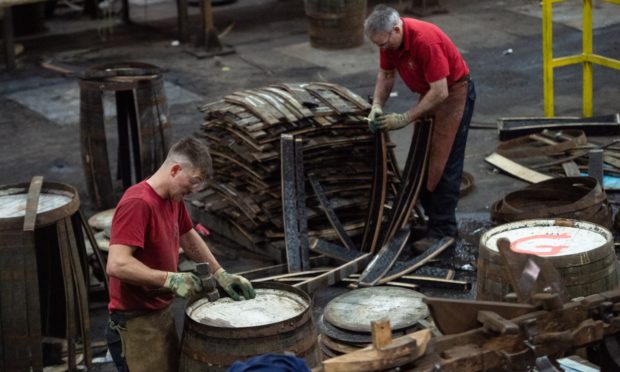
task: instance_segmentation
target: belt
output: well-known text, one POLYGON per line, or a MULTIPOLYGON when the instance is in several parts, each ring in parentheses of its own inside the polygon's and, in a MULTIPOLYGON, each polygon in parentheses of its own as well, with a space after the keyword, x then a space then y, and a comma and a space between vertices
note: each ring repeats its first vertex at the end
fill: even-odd
POLYGON ((457 83, 458 83, 466 81, 470 81, 470 75, 468 74, 466 75, 465 75, 456 81, 454 82, 457 83))

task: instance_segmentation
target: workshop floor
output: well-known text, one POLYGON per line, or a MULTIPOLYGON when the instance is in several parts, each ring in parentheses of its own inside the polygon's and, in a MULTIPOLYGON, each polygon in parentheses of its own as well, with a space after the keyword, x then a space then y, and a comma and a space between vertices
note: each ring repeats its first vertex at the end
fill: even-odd
MULTIPOLYGON (((0 71, 0 184, 26 182, 36 175, 73 185, 79 190, 83 207, 88 216, 95 212, 88 199, 81 165, 79 133, 79 92, 77 80, 42 67, 41 61, 79 70, 98 63, 135 60, 154 64, 166 69, 165 80, 174 138, 181 138, 197 131, 203 119, 196 106, 237 90, 281 82, 327 81, 343 85, 365 98, 372 94, 377 68, 378 50, 368 42, 357 48, 333 51, 316 50, 310 47, 302 2, 297 0, 244 0, 214 8, 216 25, 221 30, 231 27, 221 41, 235 48, 236 54, 199 60, 187 52, 190 47, 176 45, 175 1, 158 2, 134 1, 131 6, 132 25, 123 25, 113 19, 92 20, 60 8, 56 17, 46 21, 47 32, 18 38, 26 50, 18 60, 18 69, 10 72, 0 71)), ((495 123, 499 117, 543 116, 541 10, 538 1, 524 0, 499 1, 491 0, 441 0, 450 13, 424 18, 443 28, 461 50, 471 70, 478 94, 473 122, 477 129, 470 130, 464 167, 475 177, 475 190, 461 200, 458 210, 466 249, 456 255, 464 267, 470 262, 480 234, 488 224, 488 209, 491 203, 506 193, 523 186, 523 182, 498 172, 483 161, 499 143, 495 123)), ((620 7, 597 1, 594 10, 594 52, 620 60, 620 7)), ((581 47, 580 2, 555 5, 554 53, 559 56, 579 53, 581 47)), ((565 67, 555 72, 556 116, 581 116, 581 68, 565 67)), ((594 115, 619 112, 620 71, 594 66, 594 115)), ((405 111, 417 98, 399 81, 387 106, 387 111, 405 111)), ((401 165, 408 150, 409 129, 392 134, 401 165)), ((100 339, 105 310, 101 308, 92 315, 95 337, 100 339)), ((224 262, 233 271, 261 264, 257 262, 224 262)), ((190 8, 193 33, 200 25, 197 8, 190 8)), ((403 10, 409 1, 383 1, 403 10)), ((99 370, 112 370, 108 363, 99 370)), ((369 0, 369 8, 380 2, 369 0)))

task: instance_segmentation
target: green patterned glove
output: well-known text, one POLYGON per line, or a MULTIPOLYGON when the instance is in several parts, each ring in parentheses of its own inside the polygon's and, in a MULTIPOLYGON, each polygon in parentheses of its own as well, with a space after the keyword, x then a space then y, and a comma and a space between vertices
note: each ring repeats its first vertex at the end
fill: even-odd
POLYGON ((241 300, 241 295, 246 299, 253 299, 255 296, 255 292, 250 282, 242 276, 230 274, 221 268, 215 272, 214 277, 218 283, 226 292, 230 297, 236 301, 241 300))
POLYGON ((164 287, 172 290, 177 296, 185 298, 190 297, 197 293, 202 291, 202 284, 199 278, 195 275, 191 273, 182 273, 168 272, 165 283, 164 282, 164 287))
POLYGON ((371 108, 369 115, 365 118, 368 123, 369 130, 374 133, 379 129, 376 119, 383 115, 382 107, 381 106, 377 104, 373 104, 371 108))
POLYGON ((390 130, 388 131, 399 129, 409 124, 409 120, 407 118, 405 114, 393 113, 381 116, 376 120, 380 129, 385 130, 390 130))

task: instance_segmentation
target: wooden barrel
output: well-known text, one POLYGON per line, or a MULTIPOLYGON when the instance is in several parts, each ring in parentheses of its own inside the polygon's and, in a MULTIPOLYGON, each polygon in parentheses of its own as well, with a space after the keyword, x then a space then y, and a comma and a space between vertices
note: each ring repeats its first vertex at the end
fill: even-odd
POLYGON ((67 338, 70 367, 75 367, 75 344, 81 339, 85 344, 86 358, 90 358, 90 323, 88 309, 88 270, 81 228, 81 219, 78 211, 80 203, 77 190, 69 185, 38 181, 41 188, 38 199, 34 228, 25 229, 24 223, 28 198, 35 194, 29 195, 29 183, 0 186, 0 335, 0 371, 40 370, 42 363, 42 337, 67 338))
POLYGON ((162 163, 171 144, 171 129, 162 73, 158 66, 137 62, 122 62, 94 66, 88 69, 80 80, 80 129, 82 160, 90 198, 97 209, 114 208, 123 191, 153 173, 162 163), (103 100, 103 95, 106 91, 115 93, 118 139, 115 150, 108 151, 108 134, 104 124, 105 120, 103 100), (117 159, 116 166, 112 167, 109 155, 117 159))
POLYGON ((323 49, 339 49, 355 47, 363 44, 364 36, 363 29, 363 25, 366 14, 366 0, 305 0, 305 10, 308 20, 308 27, 310 39, 310 43, 312 47, 323 49))
POLYGON ((486 232, 480 239, 478 265, 476 299, 481 300, 502 301, 505 295, 513 291, 496 244, 498 238, 505 237, 511 241, 513 251, 535 254, 549 260, 558 271, 571 298, 589 295, 616 288, 619 284, 618 271, 618 262, 614 251, 612 234, 602 226, 588 222, 563 219, 535 219, 521 221, 500 225, 486 232))
POLYGON ((320 361, 316 332, 311 316, 310 297, 304 292, 288 285, 277 283, 254 283, 257 294, 256 299, 236 302, 227 297, 214 302, 209 302, 205 299, 199 299, 188 304, 185 313, 184 329, 182 339, 182 352, 179 371, 184 372, 211 371, 225 371, 229 365, 239 360, 243 361, 253 356, 269 353, 293 352, 297 357, 304 359, 309 367, 316 367, 320 361))

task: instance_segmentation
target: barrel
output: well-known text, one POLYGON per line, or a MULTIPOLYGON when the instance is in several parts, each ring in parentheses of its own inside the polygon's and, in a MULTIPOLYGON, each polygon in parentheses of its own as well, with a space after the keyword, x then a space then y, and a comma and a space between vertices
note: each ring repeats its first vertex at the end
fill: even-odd
POLYGON ((310 43, 312 47, 322 49, 339 49, 350 48, 362 45, 364 40, 363 24, 366 14, 366 0, 304 0, 305 10, 308 21, 308 30, 310 38, 310 43))
POLYGON ((609 228, 612 224, 612 209, 607 199, 605 191, 596 179, 592 177, 559 177, 536 183, 519 190, 509 193, 500 200, 496 201, 491 207, 491 219, 497 223, 508 223, 528 219, 565 218, 591 222, 609 228))
POLYGON ((114 208, 124 190, 154 173, 165 159, 172 137, 161 69, 154 65, 138 62, 121 62, 93 66, 83 73, 80 83, 80 130, 82 161, 89 195, 96 209, 114 208), (103 98, 105 92, 114 92, 116 101, 117 136, 106 132, 103 98), (116 166, 110 165, 113 159, 117 159, 116 166), (110 138, 118 138, 118 142, 109 141, 110 138), (109 151, 108 146, 117 148, 109 151))
POLYGON ((25 213, 29 191, 29 183, 23 183, 0 186, 0 310, 0 338, 0 371, 10 371, 38 370, 42 363, 41 343, 44 337, 67 338, 71 370, 75 366, 75 344, 80 340, 84 340, 86 357, 90 359, 90 320, 88 310, 88 268, 81 227, 82 221, 79 211, 80 200, 76 189, 69 185, 41 181, 34 230, 24 228, 25 213))
POLYGON ((533 219, 509 223, 498 226, 481 235, 479 250, 476 297, 479 300, 502 301, 506 294, 513 292, 507 272, 497 248, 497 239, 504 237, 510 239, 512 251, 534 254, 549 260, 557 270, 571 298, 590 295, 616 288, 619 284, 618 271, 618 264, 613 245, 613 237, 609 230, 599 225, 590 222, 564 219, 533 219))
POLYGON ((256 299, 236 302, 227 297, 209 303, 206 298, 188 302, 185 312, 185 320, 181 345, 182 352, 179 371, 184 372, 211 371, 224 371, 234 362, 267 353, 276 353, 293 352, 298 358, 303 358, 309 367, 316 367, 320 361, 319 351, 317 341, 318 336, 311 317, 311 301, 306 293, 296 288, 280 283, 255 283, 256 299))

